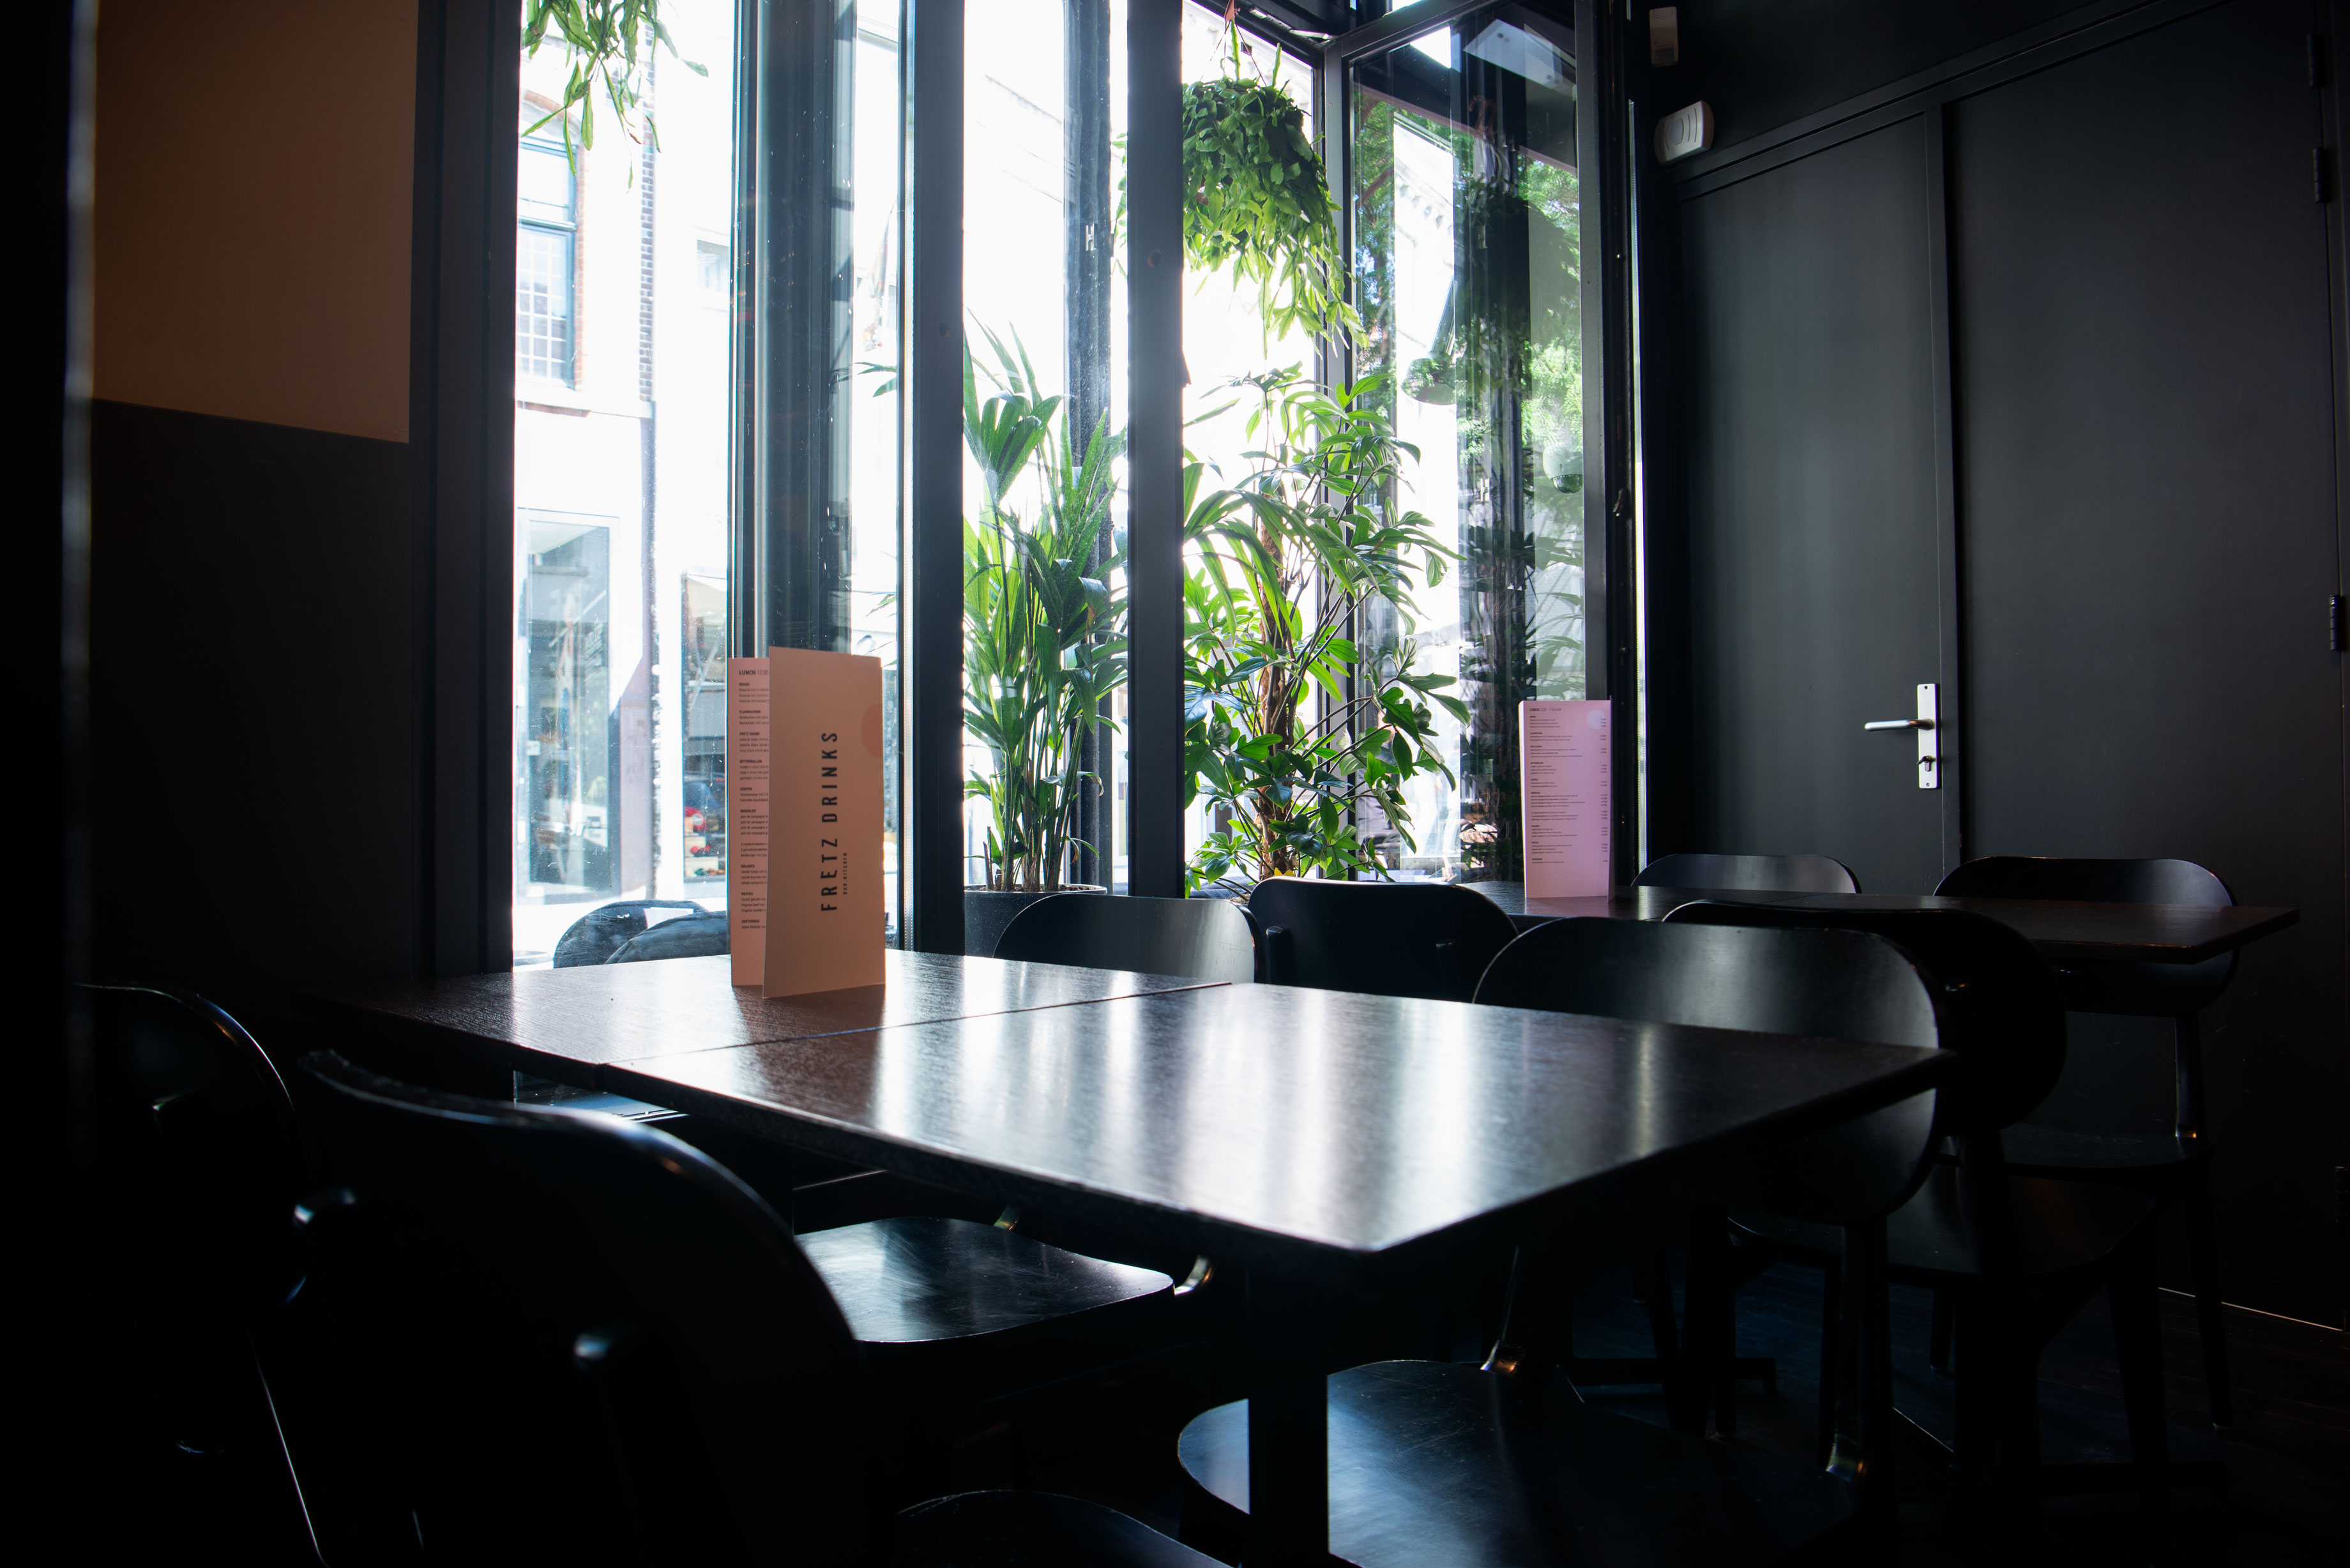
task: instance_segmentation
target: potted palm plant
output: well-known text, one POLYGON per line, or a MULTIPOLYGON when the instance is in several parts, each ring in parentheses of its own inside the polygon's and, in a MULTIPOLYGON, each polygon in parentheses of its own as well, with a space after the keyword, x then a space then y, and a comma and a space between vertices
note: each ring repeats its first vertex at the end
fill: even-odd
POLYGON ((966 443, 982 473, 983 497, 978 513, 964 524, 965 731, 989 753, 990 771, 969 777, 965 795, 988 805, 983 879, 965 891, 966 951, 987 956, 1013 914, 1041 897, 1078 888, 1067 881, 1080 790, 1092 775, 1081 766, 1081 741, 1107 718, 1103 700, 1126 679, 1125 603, 1108 586, 1123 558, 1109 521, 1116 483, 1113 466, 1124 445, 1104 419, 1080 440, 1056 421, 1064 400, 1043 394, 1024 348, 1008 349, 989 333, 997 391, 981 398, 978 369, 966 348, 963 382, 966 443))

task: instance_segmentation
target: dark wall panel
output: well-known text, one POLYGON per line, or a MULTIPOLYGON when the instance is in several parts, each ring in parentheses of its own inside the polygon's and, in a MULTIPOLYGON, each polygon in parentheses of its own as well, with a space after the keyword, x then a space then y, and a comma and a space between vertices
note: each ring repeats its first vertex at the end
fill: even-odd
POLYGON ((1700 99, 1711 103, 1716 114, 1716 146, 1730 146, 2073 12, 2122 9, 2118 5, 2085 7, 2074 0, 1679 0, 1680 64, 1655 73, 1652 90, 1667 110, 1700 99))
POLYGON ((2248 953, 2233 992, 2206 1017, 2232 1298, 2327 1322, 2338 1314, 2330 1170, 2345 1160, 2343 1036, 2344 871, 2341 668, 2324 642, 2324 601, 2337 579, 2325 212, 2311 199, 2310 149, 2318 143, 2318 102, 2306 79, 2305 7, 2239 0, 1955 104, 1950 134, 1969 705, 1970 855, 2179 856, 2211 866, 2243 901, 2299 906, 2303 924, 2248 953))
POLYGON ((1907 735, 1863 734, 1865 721, 1910 716, 1916 683, 1939 680, 1926 145, 1921 123, 1912 119, 1681 204, 1690 732, 1689 842, 1650 841, 1650 852, 1827 853, 1847 861, 1871 891, 1929 891, 1940 874, 1940 795, 1915 787, 1915 748, 1907 735))
POLYGON ((92 754, 94 971, 103 980, 179 981, 244 1009, 262 1033, 292 990, 306 984, 414 974, 420 968, 418 599, 411 449, 403 444, 102 401, 93 409, 92 754))

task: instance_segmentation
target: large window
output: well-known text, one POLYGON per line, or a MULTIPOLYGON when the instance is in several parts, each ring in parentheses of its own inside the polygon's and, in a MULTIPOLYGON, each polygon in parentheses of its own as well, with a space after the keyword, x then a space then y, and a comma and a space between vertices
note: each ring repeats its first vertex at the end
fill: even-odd
POLYGON ((964 771, 976 791, 966 805, 962 849, 965 885, 1020 888, 1043 878, 1117 887, 1125 881, 1118 801, 1122 793, 1123 658, 1104 650, 1122 633, 1124 579, 1117 563, 1125 514, 1126 317, 1118 223, 1126 8, 1121 0, 965 0, 962 292, 972 400, 964 465, 967 712, 964 771), (1082 608, 1089 582, 1105 590, 1091 619, 1082 608), (1010 437, 1021 420, 1035 421, 1034 446, 1010 437))
POLYGON ((664 0, 679 58, 656 49, 647 90, 659 136, 630 136, 598 101, 594 147, 545 117, 559 106, 572 65, 554 44, 521 62, 524 136, 517 144, 513 919, 515 963, 547 963, 564 932, 589 909, 615 900, 694 900, 714 909, 725 904, 724 701, 718 687, 727 639, 730 274, 733 208, 733 0, 664 0))
POLYGON ((1264 789, 1201 785, 1222 692, 1210 656, 1258 623, 1209 605, 1220 516, 1263 519, 1286 498, 1299 539, 1347 459, 1298 422, 1270 442, 1272 413, 1373 382, 1350 421, 1378 426, 1379 506, 1330 512, 1408 521, 1422 566, 1397 588, 1308 556, 1256 612, 1270 641, 1290 618, 1334 631, 1333 677, 1248 720, 1278 752, 1384 734, 1388 686, 1425 676, 1433 719, 1403 784, 1367 797, 1360 759, 1313 774, 1326 874, 1471 878, 1518 875, 1517 703, 1586 693, 1583 273, 1575 43, 1562 3, 1492 5, 1399 41, 1387 26, 1335 42, 1283 31, 1315 16, 1343 28, 1353 8, 1303 0, 1267 20, 1188 0, 959 0, 908 24, 907 0, 663 0, 677 53, 657 47, 641 86, 659 135, 598 112, 595 148, 552 119, 574 65, 555 45, 524 64, 517 213, 514 736, 515 962, 547 962, 567 929, 603 902, 727 901, 725 660, 796 647, 873 655, 885 665, 885 836, 892 940, 906 940, 908 888, 1025 891, 1054 881, 1164 888, 1179 846, 1200 888, 1303 867, 1217 858, 1264 789), (1308 139, 1336 177, 1334 224, 1315 229, 1310 286, 1185 261, 1178 339, 1166 260, 1179 187, 1170 47, 1195 117, 1236 101, 1308 139), (906 864, 906 734, 958 760, 919 760, 938 833, 906 864), (928 689, 945 685, 961 617, 960 712, 903 713, 909 647, 928 689), (1170 493, 1197 479, 1183 576, 1171 582, 1170 493), (962 78, 961 119, 905 95, 952 61, 962 78), (943 399, 969 388, 951 456, 943 399), (1130 649, 1129 595, 1149 620, 1149 648, 1130 649))

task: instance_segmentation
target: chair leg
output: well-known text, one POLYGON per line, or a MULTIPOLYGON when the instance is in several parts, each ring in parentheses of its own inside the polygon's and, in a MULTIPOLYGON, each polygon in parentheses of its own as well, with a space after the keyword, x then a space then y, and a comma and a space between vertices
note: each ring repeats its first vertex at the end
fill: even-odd
POLYGON ((2159 1304, 2152 1241, 2150 1236, 2129 1247, 2127 1256, 2119 1261, 2106 1286, 2132 1448, 2132 1459, 2152 1561, 2160 1563, 2168 1558, 2168 1461, 2159 1304))
POLYGON ((1734 1435, 1737 1426, 1735 1394, 1735 1286, 1728 1244, 1727 1216, 1719 1210, 1698 1210, 1690 1215, 1680 1364, 1684 1390, 1681 1413, 1675 1424, 1684 1430, 1702 1437, 1710 1411, 1723 1436, 1734 1435))
POLYGON ((1519 1247, 1513 1260, 1501 1326, 1482 1369, 1536 1382, 1546 1381, 1555 1368, 1572 1357, 1572 1322, 1568 1264, 1563 1249, 1547 1241, 1527 1241, 1519 1247))
POLYGON ((1832 1461, 1841 1364, 1841 1295, 1843 1271, 1840 1264, 1831 1260, 1823 1270, 1816 1464, 1826 1469, 1832 1461))
POLYGON ((1995 1469, 1997 1390, 1984 1334, 1983 1312, 1972 1302, 1953 1304, 1954 1460, 1960 1472, 1979 1474, 1995 1469))
POLYGON ((2190 1179, 2183 1198, 2206 1382, 2208 1407, 2215 1428, 2232 1428, 2232 1400, 2210 1168, 2206 1161, 2190 1179))
POLYGON ((1999 1363, 1992 1380, 1998 1398, 2000 1489, 2005 1501, 2015 1561, 2031 1568, 2041 1563, 2042 1463, 2037 1402, 2039 1345, 2021 1339, 2018 1323, 2010 1322, 1991 1351, 1999 1363))
POLYGON ((1692 1254, 1686 1280, 1688 1324, 1677 1326, 1674 1315, 1669 1256, 1661 1250, 1642 1252, 1633 1263, 1634 1293, 1648 1322, 1657 1366, 1657 1378, 1664 1392, 1669 1423, 1677 1429, 1702 1436, 1704 1417, 1704 1376, 1700 1361, 1703 1347, 1694 1335, 1704 1313, 1698 1297, 1705 1287, 1703 1264, 1692 1254))
POLYGON ((1929 1361, 1932 1370, 1946 1377, 1950 1376, 1955 1300, 1949 1292, 1938 1291, 1933 1294, 1929 1361))
POLYGON ((1892 1391, 1886 1226, 1882 1218, 1846 1229, 1843 1267, 1842 1337, 1846 1356, 1831 1471, 1849 1475, 1859 1490, 1863 1514, 1872 1532, 1888 1536, 1898 1514, 1897 1445, 1892 1391))

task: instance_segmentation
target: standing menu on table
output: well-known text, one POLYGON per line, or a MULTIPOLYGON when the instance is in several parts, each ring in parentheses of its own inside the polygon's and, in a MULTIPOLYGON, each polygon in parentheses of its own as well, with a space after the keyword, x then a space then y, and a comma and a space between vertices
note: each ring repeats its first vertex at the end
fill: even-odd
POLYGON ((1603 897, 1609 892, 1612 863, 1611 704, 1606 700, 1528 700, 1520 703, 1523 834, 1526 898, 1603 897))
POLYGON ((730 660, 729 767, 730 815, 749 805, 756 827, 730 845, 730 928, 735 985, 758 985, 768 997, 884 984, 886 897, 882 848, 884 722, 881 663, 876 658, 807 650, 771 649, 768 659, 730 660))

